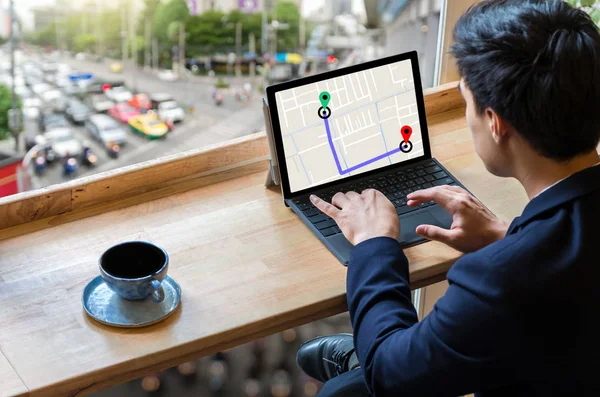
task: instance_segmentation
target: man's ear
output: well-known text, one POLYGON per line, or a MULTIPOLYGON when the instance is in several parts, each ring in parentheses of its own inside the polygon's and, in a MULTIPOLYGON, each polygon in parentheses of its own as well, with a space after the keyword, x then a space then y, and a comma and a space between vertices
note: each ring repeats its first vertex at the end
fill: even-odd
POLYGON ((508 126, 504 119, 497 114, 493 109, 487 108, 485 111, 486 118, 493 140, 498 144, 507 136, 508 132, 508 126))

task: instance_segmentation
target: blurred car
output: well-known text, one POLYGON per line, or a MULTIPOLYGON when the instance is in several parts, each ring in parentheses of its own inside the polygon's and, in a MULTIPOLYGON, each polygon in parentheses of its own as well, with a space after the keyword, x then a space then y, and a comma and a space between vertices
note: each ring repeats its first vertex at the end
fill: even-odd
POLYGON ((55 112, 59 113, 63 113, 65 112, 69 102, 68 98, 61 93, 61 95, 52 101, 52 103, 51 107, 55 112))
POLYGON ((141 113, 137 109, 127 103, 117 103, 113 108, 109 109, 109 115, 115 119, 125 124, 127 124, 131 118, 138 116, 141 113))
POLYGON ((132 94, 126 87, 122 86, 113 87, 105 91, 106 96, 111 100, 117 103, 123 102, 127 102, 132 99, 132 94))
POLYGON ((127 133, 123 127, 113 119, 106 115, 103 114, 91 115, 86 123, 86 129, 92 138, 100 142, 105 146, 110 142, 113 142, 121 146, 126 143, 127 133))
POLYGON ((38 119, 42 105, 41 99, 33 97, 31 98, 27 98, 23 100, 23 113, 25 117, 29 120, 34 120, 38 119))
POLYGON ((137 116, 129 120, 129 126, 132 132, 136 133, 151 139, 165 138, 170 130, 166 123, 161 120, 155 112, 149 111, 148 113, 137 116))
POLYGON ((88 104, 95 112, 100 113, 106 112, 110 109, 116 104, 112 101, 103 94, 96 94, 88 97, 88 104))
POLYGON ((52 129, 66 127, 70 127, 69 123, 65 116, 61 114, 45 112, 42 112, 39 117, 38 122, 38 126, 40 131, 48 131, 52 129))
POLYGON ((148 95, 141 93, 143 94, 139 94, 133 95, 132 99, 128 102, 130 105, 137 109, 141 111, 143 110, 147 110, 151 109, 151 103, 150 99, 148 95))
POLYGON ((123 71, 123 67, 121 63, 117 62, 114 62, 110 64, 109 69, 112 73, 120 73, 123 71))
POLYGON ((62 96, 61 92, 59 90, 55 89, 50 89, 52 90, 48 90, 41 93, 40 96, 46 105, 50 106, 54 105, 51 103, 56 100, 62 96))
POLYGON ((176 81, 178 78, 177 74, 172 70, 166 69, 168 70, 162 70, 158 72, 158 76, 160 80, 172 82, 172 81, 176 81))
POLYGON ((185 114, 183 109, 179 105, 176 101, 165 101, 167 102, 162 102, 158 104, 158 110, 157 110, 159 118, 164 121, 181 122, 185 119, 185 114))
POLYGON ((75 55, 75 59, 78 61, 82 61, 85 60, 86 57, 84 53, 80 52, 75 55))
POLYGON ((69 101, 65 111, 67 117, 73 124, 80 125, 84 123, 88 118, 90 111, 89 107, 83 103, 77 100, 73 99, 69 101))
POLYGON ((17 86, 19 87, 15 87, 15 93, 24 100, 32 97, 33 95, 33 93, 28 87, 24 86, 17 86))
POLYGON ((48 84, 41 82, 43 83, 39 83, 32 85, 31 90, 38 95, 40 95, 44 92, 51 90, 52 90, 52 87, 48 84))
POLYGON ((83 148, 81 143, 73 134, 70 128, 57 128, 49 131, 42 135, 38 135, 36 138, 36 144, 48 145, 51 149, 60 159, 68 156, 79 156, 81 153, 83 148))
POLYGON ((150 94, 151 108, 151 109, 158 110, 159 105, 164 102, 174 101, 174 100, 173 96, 167 93, 156 93, 151 95, 150 94))

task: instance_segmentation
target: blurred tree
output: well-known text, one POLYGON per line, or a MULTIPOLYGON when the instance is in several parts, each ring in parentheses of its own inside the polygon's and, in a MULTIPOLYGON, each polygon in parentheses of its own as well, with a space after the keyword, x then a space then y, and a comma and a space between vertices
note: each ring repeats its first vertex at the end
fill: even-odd
POLYGON ((80 34, 74 37, 73 44, 73 50, 77 52, 91 52, 94 48, 98 42, 98 38, 94 35, 90 34, 80 34))
POLYGON ((568 3, 576 7, 578 7, 586 11, 590 16, 595 23, 600 26, 600 0, 564 0, 568 3))
POLYGON ((171 23, 177 21, 181 21, 185 23, 190 16, 188 7, 185 0, 169 0, 168 2, 160 3, 154 15, 152 23, 153 32, 160 42, 165 42, 169 41, 168 29, 171 23))
POLYGON ((138 34, 144 35, 146 19, 148 18, 149 21, 152 22, 157 10, 161 3, 161 0, 144 0, 145 8, 141 11, 138 22, 137 27, 138 34))
POLYGON ((0 45, 2 45, 8 42, 8 38, 1 36, 0 37, 0 45))
MULTIPOLYGON (((10 137, 10 133, 8 123, 8 110, 12 108, 12 96, 10 88, 4 85, 0 85, 0 140, 6 139, 10 137)), ((20 99, 18 99, 18 106, 20 110, 22 106, 20 99)))
POLYGON ((277 31, 277 47, 278 51, 287 52, 293 52, 298 48, 299 42, 299 31, 300 11, 295 3, 288 1, 278 1, 271 17, 274 20, 276 20, 280 23, 288 24, 288 29, 277 31))

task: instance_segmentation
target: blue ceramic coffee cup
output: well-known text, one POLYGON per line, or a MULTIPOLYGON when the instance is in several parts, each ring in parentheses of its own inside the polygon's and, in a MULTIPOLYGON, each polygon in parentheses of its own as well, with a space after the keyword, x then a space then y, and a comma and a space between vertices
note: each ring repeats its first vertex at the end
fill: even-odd
POLYGON ((101 275, 107 285, 122 298, 129 300, 142 300, 151 295, 154 302, 162 302, 164 298, 164 293, 161 283, 167 274, 169 259, 165 250, 149 242, 141 241, 130 241, 115 245, 104 252, 99 261, 101 275))

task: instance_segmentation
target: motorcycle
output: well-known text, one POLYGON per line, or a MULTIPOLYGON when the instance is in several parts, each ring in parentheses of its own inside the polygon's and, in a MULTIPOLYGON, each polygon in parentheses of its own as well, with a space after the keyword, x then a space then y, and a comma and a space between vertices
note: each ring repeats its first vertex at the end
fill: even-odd
POLYGON ((93 153, 91 149, 86 147, 83 151, 81 161, 82 165, 86 166, 91 168, 91 167, 95 166, 98 160, 97 156, 93 153))
POLYGON ((36 175, 40 176, 44 174, 46 170, 47 163, 45 158, 43 154, 42 153, 38 153, 34 158, 34 171, 36 175))
POLYGON ((75 157, 67 157, 64 162, 63 169, 63 174, 65 177, 69 177, 73 176, 77 173, 78 169, 79 168, 78 163, 75 157))
POLYGON ((112 142, 109 142, 106 147, 107 155, 111 158, 115 159, 118 158, 120 150, 120 145, 116 143, 112 142))

